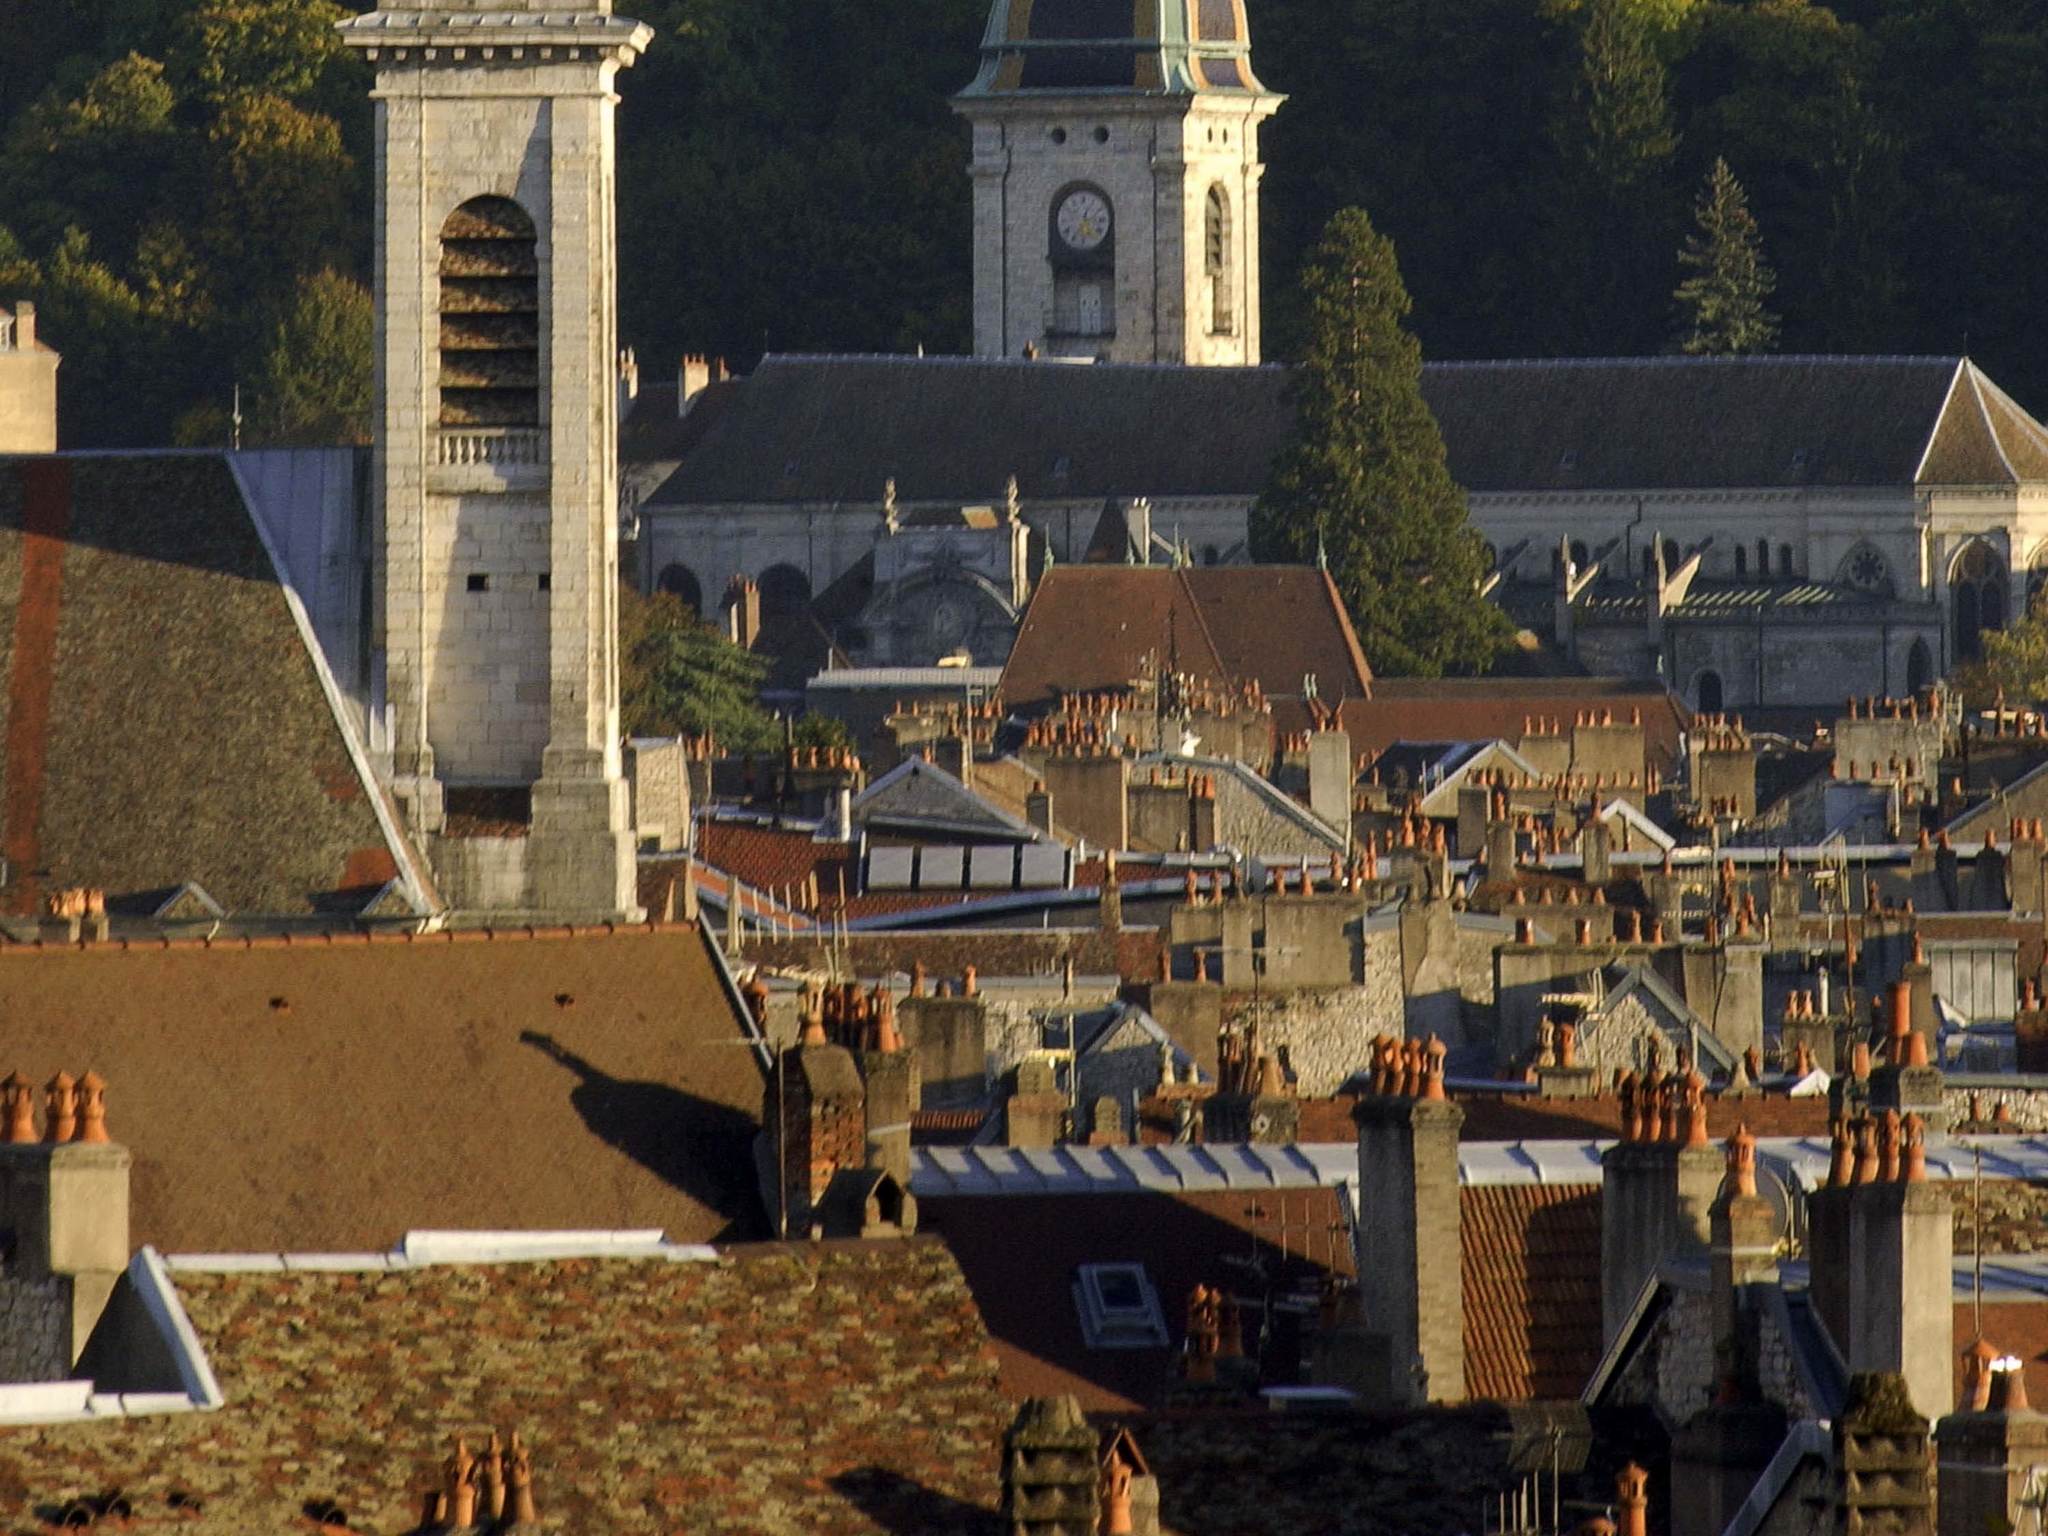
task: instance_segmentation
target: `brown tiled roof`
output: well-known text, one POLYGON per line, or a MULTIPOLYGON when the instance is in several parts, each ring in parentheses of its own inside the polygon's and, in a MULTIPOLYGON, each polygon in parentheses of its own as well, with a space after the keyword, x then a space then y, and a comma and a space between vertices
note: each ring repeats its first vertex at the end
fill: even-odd
POLYGON ((298 914, 368 896, 397 874, 403 852, 388 841, 372 804, 376 791, 358 772, 247 506, 220 456, 0 460, 0 711, 6 726, 0 756, 0 844, 11 882, 0 890, 0 911, 29 914, 51 890, 79 885, 104 889, 111 900, 196 882, 231 913, 298 914))
POLYGON ((173 1251, 384 1249, 412 1228, 662 1228, 683 1241, 764 1231, 751 1157, 763 1081, 701 935, 683 927, 551 938, 440 936, 418 940, 110 946, 44 953, 0 948, 0 1015, 14 1022, 13 1063, 35 1078, 92 1067, 108 1080, 111 1131, 133 1151, 133 1240, 173 1251))
POLYGON ((1148 655, 1162 666, 1175 650, 1182 670, 1219 687, 1255 680, 1276 700, 1299 696, 1304 675, 1315 673, 1320 697, 1330 706, 1367 696, 1374 684, 1348 617, 1327 574, 1309 566, 1188 567, 1058 566, 1041 581, 1025 613, 998 692, 1012 709, 1029 709, 1051 702, 1059 693, 1122 688, 1143 670, 1148 655))
MULTIPOLYGON (((840 943, 841 964, 862 977, 893 971, 906 973, 920 961, 931 977, 959 977, 970 963, 988 980, 1005 976, 1056 976, 1070 956, 1079 974, 1151 979, 1156 976, 1162 933, 1153 927, 1105 933, 1091 926, 1085 929, 995 930, 956 929, 894 932, 855 932, 840 943)), ((828 970, 834 962, 819 937, 762 938, 750 934, 745 945, 745 959, 773 966, 814 966, 828 970)))
POLYGON ((209 1536, 312 1528, 301 1509, 315 1499, 340 1503, 353 1530, 411 1531, 455 1435, 518 1429, 531 1446, 535 1498, 546 1529, 580 1533, 670 1531, 751 1536, 770 1531, 978 1533, 993 1529, 1002 1434, 1012 1412, 997 1394, 988 1340, 957 1268, 941 1244, 912 1241, 728 1250, 716 1263, 619 1260, 452 1266, 380 1273, 177 1274, 176 1284, 228 1402, 220 1411, 8 1431, 0 1440, 0 1510, 8 1533, 43 1532, 36 1509, 120 1487, 144 1524, 209 1536), (183 1515, 168 1502, 181 1489, 203 1507, 183 1515))
POLYGON ((1667 691, 1634 680, 1590 678, 1499 678, 1495 679, 1381 679, 1375 683, 1370 701, 1345 711, 1355 751, 1381 751, 1398 741, 1520 740, 1528 716, 1563 717, 1567 724, 1578 709, 1612 710, 1622 720, 1632 707, 1642 709, 1646 750, 1652 764, 1668 773, 1677 759, 1680 737, 1690 721, 1681 703, 1667 691))
POLYGON ((1576 1398, 1599 1360, 1601 1348, 1601 1197, 1599 1185, 1470 1186, 1460 1189, 1466 1390, 1474 1398, 1508 1403, 1576 1398))
POLYGON ((1172 1356, 1184 1333, 1186 1298, 1197 1284, 1230 1285, 1241 1294, 1250 1293, 1242 1260, 1256 1252, 1276 1275, 1321 1276, 1332 1261, 1341 1275, 1353 1272, 1337 1191, 1319 1188, 1290 1190, 929 1198, 919 1205, 923 1227, 943 1237, 958 1259, 998 1350, 1003 1389, 1013 1397, 1073 1392, 1089 1411, 1127 1412, 1158 1403, 1172 1379, 1172 1356), (1090 1350, 1084 1344, 1071 1290, 1076 1269, 1084 1263, 1142 1262, 1160 1298, 1172 1345, 1160 1350, 1090 1350))
MULTIPOLYGON (((1611 1094, 1579 1099, 1545 1099, 1532 1095, 1474 1095, 1458 1097, 1466 1116, 1460 1138, 1466 1141, 1497 1141, 1618 1139, 1620 1132, 1620 1104, 1611 1094)), ((1759 1094, 1739 1099, 1709 1098, 1709 1122, 1716 1137, 1731 1133, 1738 1123, 1746 1124, 1753 1134, 1763 1137, 1827 1136, 1828 1099, 1824 1098, 1794 1098, 1781 1094, 1759 1094)))
POLYGON ((738 878, 757 889, 780 893, 816 874, 821 896, 836 895, 842 875, 849 892, 858 889, 858 869, 854 867, 854 850, 847 844, 818 840, 810 828, 785 828, 744 821, 712 818, 699 823, 698 857, 704 862, 738 878))

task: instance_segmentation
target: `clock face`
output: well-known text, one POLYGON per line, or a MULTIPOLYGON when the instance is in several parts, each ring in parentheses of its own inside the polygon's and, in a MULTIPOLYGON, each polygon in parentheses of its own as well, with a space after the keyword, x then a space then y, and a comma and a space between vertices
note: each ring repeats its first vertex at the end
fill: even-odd
POLYGON ((1089 252, 1100 248, 1108 238, 1111 227, 1111 210, 1105 198, 1093 190, 1082 189, 1070 192, 1057 210, 1056 227, 1062 241, 1071 249, 1078 252, 1089 252))

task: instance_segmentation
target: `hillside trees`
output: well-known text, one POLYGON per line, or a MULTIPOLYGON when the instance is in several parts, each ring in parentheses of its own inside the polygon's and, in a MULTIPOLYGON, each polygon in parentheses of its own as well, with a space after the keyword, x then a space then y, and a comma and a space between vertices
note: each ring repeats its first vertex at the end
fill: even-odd
POLYGON ((1292 390, 1298 424, 1253 515, 1253 551, 1264 560, 1323 558, 1351 613, 1370 664, 1381 672, 1424 676, 1482 668, 1508 639, 1505 619, 1476 589, 1486 571, 1481 542, 1468 523, 1464 495, 1450 478, 1440 431, 1421 394, 1421 351, 1402 323, 1411 309, 1392 246, 1361 210, 1347 208, 1334 217, 1304 271, 1302 286, 1309 342, 1292 390))

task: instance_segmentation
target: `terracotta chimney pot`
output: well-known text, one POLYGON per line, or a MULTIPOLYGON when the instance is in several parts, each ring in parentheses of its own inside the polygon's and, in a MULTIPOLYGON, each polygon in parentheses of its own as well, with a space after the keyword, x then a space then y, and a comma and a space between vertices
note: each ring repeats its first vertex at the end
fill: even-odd
POLYGON ((512 1503, 510 1523, 516 1525, 534 1525, 538 1519, 532 1488, 531 1456, 516 1430, 512 1435, 507 1460, 507 1479, 511 1489, 512 1503))
POLYGON ((76 1125, 76 1089, 74 1081, 66 1072, 59 1070, 46 1086, 46 1140, 51 1143, 63 1143, 73 1139, 76 1125))
POLYGON ((105 1091, 107 1084, 96 1072, 89 1069, 78 1083, 78 1124, 77 1140, 84 1143, 106 1144, 109 1140, 106 1123, 105 1091))
POLYGON ((1739 1197, 1753 1197, 1757 1194, 1755 1153, 1756 1140, 1745 1124, 1739 1124, 1737 1131, 1727 1142, 1727 1169, 1734 1182, 1734 1194, 1739 1197))
POLYGON ((17 1069, 0 1082, 0 1122, 4 1122, 4 1132, 0 1137, 8 1144, 27 1144, 37 1141, 34 1119, 34 1086, 17 1069))
POLYGON ((1618 1536, 1647 1536, 1647 1490, 1648 1474, 1632 1461, 1616 1477, 1616 1504, 1618 1516, 1618 1536))

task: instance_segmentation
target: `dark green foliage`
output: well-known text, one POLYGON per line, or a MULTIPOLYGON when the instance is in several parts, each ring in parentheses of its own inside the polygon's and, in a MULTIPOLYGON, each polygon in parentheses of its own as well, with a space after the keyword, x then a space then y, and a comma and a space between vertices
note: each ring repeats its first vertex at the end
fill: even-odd
MULTIPOLYGON (((1291 99, 1266 132, 1263 268, 1269 356, 1300 356, 1309 334, 1295 279, 1334 209, 1364 206, 1399 247, 1416 302, 1414 328, 1432 358, 1656 351, 1668 340, 1672 253, 1688 229, 1691 189, 1719 157, 1738 167, 1777 274, 1785 346, 1799 350, 1969 351, 2027 404, 2042 404, 2048 361, 2032 334, 2048 305, 2048 268, 2033 252, 2048 211, 2048 3, 2010 0, 1252 0, 1259 73, 1291 99)), ((368 71, 333 45, 333 0, 6 0, 0 13, 0 204, 0 298, 35 298, 61 351, 65 439, 75 445, 162 442, 197 407, 225 410, 235 380, 250 383, 301 280, 325 270, 367 280, 371 225, 368 71)), ((621 78, 621 335, 657 371, 686 351, 723 354, 746 367, 761 350, 962 350, 969 336, 971 202, 965 130, 946 100, 971 77, 987 0, 619 0, 658 33, 646 60, 621 78)))
POLYGON ((1353 617, 1370 666, 1383 673, 1429 676, 1482 668, 1502 650, 1509 635, 1500 611, 1476 593, 1485 569, 1482 543, 1468 525, 1464 495, 1449 477, 1440 431, 1420 393, 1421 349, 1402 324, 1410 308, 1391 242, 1376 232, 1364 211, 1349 208, 1335 215, 1303 274, 1302 291, 1309 340, 1293 390, 1299 425, 1253 515, 1253 550, 1262 560, 1303 561, 1323 554, 1353 617))
POLYGON ((1724 159, 1714 162, 1696 207, 1697 232, 1687 240, 1677 259, 1687 274, 1673 295, 1685 317, 1677 348, 1691 355, 1739 355, 1773 350, 1779 334, 1778 319, 1766 306, 1777 280, 1762 255, 1760 235, 1742 188, 1724 159))
MULTIPOLYGON (((625 733, 634 736, 709 735, 733 752, 763 752, 781 747, 784 741, 785 724, 758 704, 758 691, 768 672, 768 662, 734 645, 669 593, 644 596, 628 583, 620 589, 621 716, 625 733)), ((847 746, 850 739, 839 721, 805 714, 791 726, 796 746, 847 746)))

